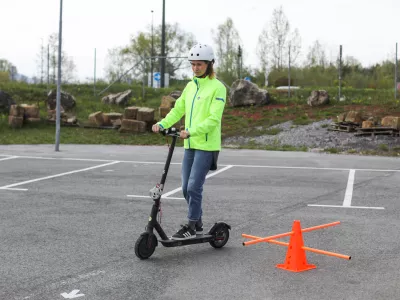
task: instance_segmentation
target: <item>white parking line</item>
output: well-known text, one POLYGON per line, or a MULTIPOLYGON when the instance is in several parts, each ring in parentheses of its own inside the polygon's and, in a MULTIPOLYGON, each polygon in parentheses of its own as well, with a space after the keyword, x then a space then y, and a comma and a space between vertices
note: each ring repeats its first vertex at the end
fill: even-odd
POLYGON ((308 206, 313 207, 323 207, 340 208, 349 208, 366 209, 371 209, 382 210, 386 208, 382 207, 373 207, 357 206, 353 206, 335 205, 324 205, 312 204, 308 204, 308 206))
POLYGON ((26 191, 29 189, 15 188, 9 188, 3 187, 1 188, 0 189, 2 190, 6 190, 21 191, 26 191))
POLYGON ((13 159, 18 158, 18 156, 8 156, 10 157, 0 158, 0 161, 3 161, 13 159))
POLYGON ((283 169, 290 169, 311 170, 318 170, 339 171, 346 171, 353 170, 358 171, 379 172, 400 172, 400 169, 371 169, 355 168, 351 169, 347 168, 340 168, 320 167, 305 167, 285 166, 272 166, 252 165, 231 165, 235 167, 254 168, 262 168, 283 169))
MULTIPOLYGON (((260 168, 283 169, 288 169, 311 170, 319 170, 342 171, 346 171, 353 170, 357 171, 378 172, 400 172, 400 169, 375 169, 351 168, 353 169, 345 168, 316 167, 298 166, 299 167, 293 166, 265 165, 251 165, 231 164, 227 165, 223 164, 220 164, 221 167, 224 166, 240 167, 249 168, 260 168)), ((41 157, 39 156, 16 156, 19 158, 37 159, 50 160, 57 160, 78 161, 101 162, 114 162, 115 160, 100 159, 80 158, 41 157)), ((119 160, 120 163, 148 164, 159 164, 164 165, 165 161, 160 162, 146 161, 119 160)), ((171 162, 171 165, 180 165, 180 162, 175 163, 171 162)), ((6 156, 5 154, 1 156, 6 156)))
MULTIPOLYGON (((221 169, 206 176, 206 178, 209 178, 214 176, 231 168, 232 168, 232 166, 228 166, 226 167, 221 169)), ((173 190, 169 192, 164 194, 163 196, 165 197, 169 197, 171 195, 176 193, 177 192, 182 190, 182 187, 180 187, 178 188, 173 190)))
POLYGON ((312 204, 308 204, 309 207, 321 207, 340 208, 348 208, 369 209, 379 209, 377 210, 386 209, 383 207, 375 207, 355 206, 351 206, 355 176, 355 169, 350 169, 349 174, 347 185, 345 193, 345 197, 342 205, 324 205, 312 204))
MULTIPOLYGON (((349 171, 349 176, 344 199, 343 205, 327 205, 309 204, 310 207, 342 207, 353 208, 376 209, 386 209, 383 207, 374 207, 352 206, 351 205, 354 183, 355 171, 380 172, 400 172, 400 169, 369 169, 355 168, 351 169, 347 168, 313 167, 301 166, 297 167, 293 166, 263 165, 226 165, 220 164, 221 168, 222 166, 226 167, 214 173, 209 174, 207 178, 214 176, 232 167, 255 168, 283 169, 312 170, 345 171, 349 171)), ((0 159, 0 161, 18 158, 53 160, 80 161, 97 162, 109 162, 107 164, 84 169, 31 180, 28 181, 0 187, 0 189, 9 190, 17 190, 26 191, 27 189, 12 188, 15 186, 52 178, 88 170, 117 163, 147 164, 151 165, 153 164, 162 165, 166 162, 140 161, 120 160, 120 161, 101 159, 79 158, 53 157, 27 156, 21 156, 3 155, 0 156, 8 156, 0 159)), ((163 199, 174 199, 181 200, 185 198, 173 197, 169 197, 177 192, 182 191, 181 186, 163 195, 163 199)), ((146 198, 150 196, 136 195, 127 195, 129 197, 142 198, 146 198)), ((182 163, 172 163, 171 164, 179 165, 182 163)), ((105 170, 106 172, 110 170, 105 170)))
POLYGON ((355 177, 355 170, 353 169, 349 171, 348 183, 347 184, 344 201, 343 202, 343 206, 348 207, 352 206, 351 205, 353 190, 354 181, 355 177))
POLYGON ((91 167, 77 170, 72 171, 54 175, 44 177, 31 180, 25 181, 18 183, 8 185, 0 187, 0 189, 8 189, 13 188, 13 187, 22 185, 35 182, 49 179, 63 176, 81 172, 88 171, 94 169, 103 167, 119 163, 119 161, 115 161, 108 163, 91 167))
MULTIPOLYGON (((55 157, 51 157, 31 156, 17 156, 15 157, 27 159, 49 160, 56 160, 77 161, 98 162, 114 162, 115 160, 100 159, 80 158, 75 158, 55 157)), ((117 162, 123 163, 144 164, 156 164, 165 165, 165 161, 161 162, 143 161, 120 160, 117 162)), ((179 165, 182 163, 177 163, 171 162, 171 165, 179 165)))
MULTIPOLYGON (((182 187, 180 187, 173 190, 162 195, 162 198, 180 200, 184 199, 186 198, 170 197, 169 196, 176 193, 177 192, 182 190, 182 187)), ((228 165, 228 166, 210 174, 206 176, 206 178, 210 178, 233 167, 233 165, 228 165)), ((150 196, 136 195, 127 195, 127 197, 138 198, 147 198, 150 196)))

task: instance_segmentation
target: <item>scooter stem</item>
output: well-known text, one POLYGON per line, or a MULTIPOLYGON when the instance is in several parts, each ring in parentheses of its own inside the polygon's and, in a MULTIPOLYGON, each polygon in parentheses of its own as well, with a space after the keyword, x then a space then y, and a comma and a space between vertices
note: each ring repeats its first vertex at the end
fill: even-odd
POLYGON ((149 219, 146 231, 152 234, 154 228, 163 240, 168 240, 168 238, 158 222, 157 221, 157 217, 159 210, 162 193, 168 172, 170 164, 176 143, 177 137, 176 135, 172 136, 172 142, 168 154, 161 180, 160 184, 156 186, 157 191, 159 194, 158 198, 153 198, 154 202, 149 219))
POLYGON ((172 157, 176 143, 177 137, 176 135, 172 136, 172 142, 169 148, 169 150, 166 162, 164 168, 164 172, 163 172, 160 184, 163 189, 166 179, 167 175, 172 157))

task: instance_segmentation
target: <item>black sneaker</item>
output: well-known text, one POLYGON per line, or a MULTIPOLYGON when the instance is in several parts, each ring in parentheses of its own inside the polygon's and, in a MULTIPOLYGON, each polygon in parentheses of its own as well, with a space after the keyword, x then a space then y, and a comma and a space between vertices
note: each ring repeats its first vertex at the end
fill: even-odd
POLYGON ((178 232, 174 234, 171 238, 175 240, 184 240, 194 238, 196 237, 196 231, 191 228, 187 225, 181 225, 182 227, 178 232))
POLYGON ((203 233, 203 225, 200 226, 196 224, 195 226, 196 234, 198 235, 202 235, 203 233))

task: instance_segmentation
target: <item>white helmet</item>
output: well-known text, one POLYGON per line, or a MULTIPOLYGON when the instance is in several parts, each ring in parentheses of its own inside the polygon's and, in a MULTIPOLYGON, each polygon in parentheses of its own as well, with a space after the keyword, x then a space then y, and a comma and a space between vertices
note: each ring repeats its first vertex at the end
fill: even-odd
POLYGON ((196 44, 191 48, 189 52, 188 59, 189 61, 196 60, 213 61, 214 59, 214 53, 212 47, 206 44, 196 44))

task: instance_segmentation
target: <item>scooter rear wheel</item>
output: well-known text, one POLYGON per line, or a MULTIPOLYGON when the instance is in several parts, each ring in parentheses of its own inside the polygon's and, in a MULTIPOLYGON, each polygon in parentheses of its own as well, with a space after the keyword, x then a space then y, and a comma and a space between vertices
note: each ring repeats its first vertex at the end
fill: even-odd
POLYGON ((225 226, 219 226, 215 231, 213 234, 214 235, 214 239, 209 242, 212 247, 217 248, 221 248, 228 242, 229 236, 229 229, 225 226))
POLYGON ((146 259, 150 257, 154 252, 157 245, 157 239, 155 235, 147 232, 143 232, 138 239, 135 244, 135 253, 138 258, 142 259, 146 259))

